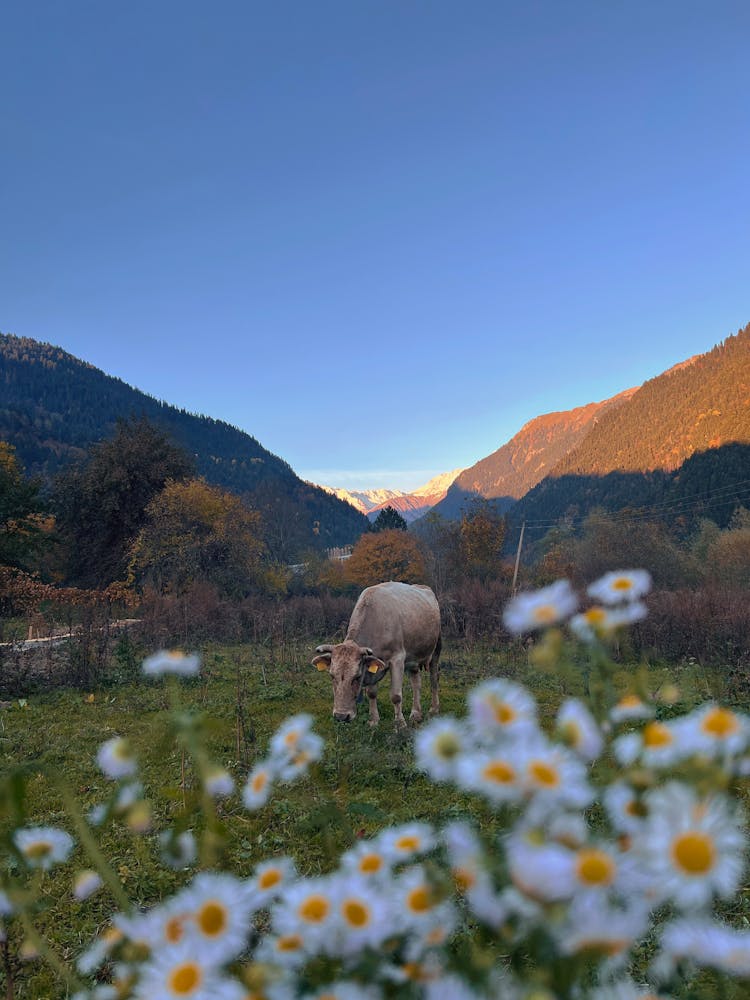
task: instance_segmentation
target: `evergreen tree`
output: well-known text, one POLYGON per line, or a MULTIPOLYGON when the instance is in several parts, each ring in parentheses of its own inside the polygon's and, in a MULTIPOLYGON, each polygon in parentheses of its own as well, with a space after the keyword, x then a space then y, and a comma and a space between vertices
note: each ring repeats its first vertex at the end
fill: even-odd
POLYGON ((372 531, 377 532, 387 530, 394 530, 407 531, 407 522, 399 512, 393 507, 389 505, 381 510, 372 525, 372 531))

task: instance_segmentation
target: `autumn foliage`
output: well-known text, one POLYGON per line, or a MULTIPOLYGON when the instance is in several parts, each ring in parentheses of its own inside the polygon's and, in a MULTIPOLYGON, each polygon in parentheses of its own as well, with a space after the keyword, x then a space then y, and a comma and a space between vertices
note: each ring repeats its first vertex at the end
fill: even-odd
POLYGON ((416 540, 406 532, 394 528, 375 533, 363 535, 354 547, 352 554, 345 564, 345 576, 348 581, 361 587, 367 587, 382 582, 392 580, 408 583, 426 583, 426 569, 420 548, 416 540))

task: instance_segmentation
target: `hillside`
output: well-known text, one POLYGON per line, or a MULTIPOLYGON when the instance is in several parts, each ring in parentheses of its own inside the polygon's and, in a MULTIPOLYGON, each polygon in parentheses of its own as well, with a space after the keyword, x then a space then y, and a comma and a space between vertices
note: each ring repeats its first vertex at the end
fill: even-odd
POLYGON ((142 415, 163 429, 194 458, 197 472, 209 482, 241 495, 263 515, 268 537, 274 539, 278 557, 291 560, 306 549, 345 545, 354 541, 367 527, 366 519, 350 505, 298 478, 288 464, 262 447, 254 437, 222 421, 189 413, 159 401, 56 347, 29 339, 0 333, 0 439, 12 443, 27 473, 48 482, 59 472, 79 460, 90 445, 111 435, 119 418, 142 415))
POLYGON ((596 506, 612 511, 627 507, 646 508, 675 521, 692 522, 701 515, 709 516, 723 527, 740 501, 750 507, 750 492, 741 485, 750 481, 750 325, 705 354, 687 360, 645 383, 632 397, 627 406, 607 411, 591 428, 589 433, 557 463, 552 472, 512 508, 512 521, 550 522, 564 516, 579 518, 596 506))
POLYGON ((619 408, 632 397, 637 389, 629 389, 614 397, 570 410, 550 413, 535 418, 525 424, 513 438, 493 453, 462 472, 450 487, 444 500, 435 506, 437 513, 448 518, 457 518, 473 498, 493 499, 500 510, 506 510, 551 472, 560 460, 580 443, 606 411, 619 408))

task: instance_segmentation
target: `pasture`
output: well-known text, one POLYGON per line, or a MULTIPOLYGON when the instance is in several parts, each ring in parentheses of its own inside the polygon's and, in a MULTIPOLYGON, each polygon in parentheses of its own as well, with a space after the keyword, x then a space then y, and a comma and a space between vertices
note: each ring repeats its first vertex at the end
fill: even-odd
MULTIPOLYGON (((476 799, 468 799, 448 785, 438 789, 414 768, 411 731, 395 733, 387 683, 380 685, 381 726, 369 729, 365 704, 352 724, 337 724, 331 716, 332 694, 328 674, 318 672, 308 663, 317 638, 304 645, 205 647, 201 677, 181 684, 182 707, 203 714, 212 759, 226 766, 240 784, 255 761, 265 755, 270 736, 286 716, 309 711, 327 747, 322 761, 302 782, 278 790, 258 813, 247 813, 236 794, 219 806, 228 865, 238 874, 247 874, 262 858, 289 853, 303 875, 328 871, 340 852, 360 836, 374 834, 386 825, 418 819, 434 822, 471 815, 482 828, 498 822, 476 799)), ((108 784, 95 765, 98 744, 115 735, 128 737, 140 762, 140 773, 153 808, 152 830, 139 836, 115 822, 101 833, 101 846, 131 899, 141 905, 153 903, 186 879, 160 866, 155 836, 184 810, 193 808, 191 767, 169 736, 170 694, 163 682, 144 679, 136 673, 89 691, 67 689, 29 696, 25 704, 13 700, 0 710, 0 774, 22 766, 27 778, 21 818, 27 823, 59 825, 76 835, 59 786, 61 778, 85 812, 107 797, 108 784)), ((564 695, 584 693, 584 665, 563 675, 532 666, 522 647, 467 647, 448 642, 442 656, 441 696, 442 714, 463 715, 467 691, 486 676, 508 676, 525 683, 537 698, 543 723, 550 721, 564 695)), ((74 862, 41 877, 44 906, 38 925, 62 957, 72 960, 104 925, 114 906, 107 890, 82 903, 71 897, 70 872, 86 865, 79 847, 74 862)), ((723 677, 695 665, 648 665, 648 684, 654 693, 669 683, 679 684, 684 705, 725 696, 723 677)), ((16 998, 63 997, 50 969, 42 961, 18 962, 19 939, 13 934, 6 959, 12 963, 16 998)), ((626 691, 641 665, 623 662, 614 682, 626 691)), ((10 804, 0 799, 0 823, 8 825, 10 804)), ((410 710, 411 691, 405 691, 405 710, 410 710)), ((747 923, 746 913, 734 913, 735 920, 747 923)), ((426 713, 429 692, 422 690, 426 713)))

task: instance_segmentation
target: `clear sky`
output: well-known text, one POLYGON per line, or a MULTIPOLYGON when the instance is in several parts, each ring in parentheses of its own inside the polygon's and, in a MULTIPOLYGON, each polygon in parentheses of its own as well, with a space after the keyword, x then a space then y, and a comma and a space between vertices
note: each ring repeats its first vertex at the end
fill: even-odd
POLYGON ((271 2, 11 0, 0 10, 0 330, 48 341, 170 403, 229 421, 251 433, 304 477, 336 486, 414 488, 432 475, 485 457, 536 415, 607 397, 711 346, 750 320, 750 6, 746 2, 423 0, 275 0, 271 2))

